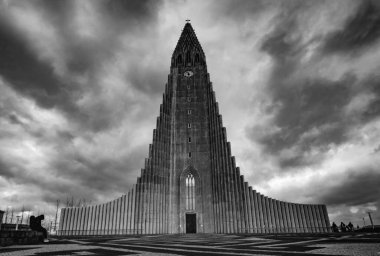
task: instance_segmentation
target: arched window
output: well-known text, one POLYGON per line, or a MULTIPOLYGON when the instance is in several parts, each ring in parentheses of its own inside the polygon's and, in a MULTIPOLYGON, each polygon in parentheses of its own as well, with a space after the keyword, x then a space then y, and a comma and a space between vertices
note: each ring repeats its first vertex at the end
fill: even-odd
POLYGON ((182 63, 182 58, 181 53, 179 56, 178 54, 177 61, 177 65, 181 65, 182 63))
POLYGON ((199 56, 198 52, 195 56, 195 62, 198 63, 199 63, 199 56))
POLYGON ((195 179, 193 175, 192 174, 188 174, 186 178, 186 210, 195 210, 195 179))
POLYGON ((186 56, 185 62, 188 66, 190 64, 191 66, 191 60, 190 51, 187 51, 186 54, 186 56))

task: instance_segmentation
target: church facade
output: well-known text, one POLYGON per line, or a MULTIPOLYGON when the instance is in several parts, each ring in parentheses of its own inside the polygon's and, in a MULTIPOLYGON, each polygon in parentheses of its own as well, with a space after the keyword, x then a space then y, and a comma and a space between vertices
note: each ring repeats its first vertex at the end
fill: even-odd
POLYGON ((170 70, 156 127, 153 132, 153 141, 149 148, 149 155, 135 185, 124 195, 110 202, 92 206, 63 208, 60 215, 59 234, 72 236, 89 235, 191 233, 283 233, 330 232, 330 223, 325 205, 289 203, 270 198, 254 190, 244 179, 236 165, 222 120, 209 75, 207 71, 206 58, 202 48, 190 23, 186 23, 172 56, 170 70))

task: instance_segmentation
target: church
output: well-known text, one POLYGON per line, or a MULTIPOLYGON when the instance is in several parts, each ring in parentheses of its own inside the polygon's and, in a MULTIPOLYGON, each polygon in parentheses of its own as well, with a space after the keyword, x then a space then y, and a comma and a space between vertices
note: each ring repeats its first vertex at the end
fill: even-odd
POLYGON ((134 234, 213 233, 312 233, 331 232, 326 206, 317 204, 299 204, 277 200, 266 196, 253 189, 244 179, 236 165, 218 107, 210 77, 207 71, 206 56, 190 23, 187 21, 172 56, 170 70, 156 126, 153 132, 153 142, 149 146, 149 155, 145 160, 145 164, 137 181, 127 193, 112 201, 102 204, 83 207, 69 207, 61 210, 58 234, 66 236, 134 234))

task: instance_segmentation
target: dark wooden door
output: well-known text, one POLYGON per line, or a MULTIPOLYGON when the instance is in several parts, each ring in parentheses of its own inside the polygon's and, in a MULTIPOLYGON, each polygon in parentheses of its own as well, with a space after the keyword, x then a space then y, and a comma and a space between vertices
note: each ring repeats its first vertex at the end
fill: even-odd
POLYGON ((186 216, 186 233, 196 233, 196 214, 191 214, 187 213, 186 216))

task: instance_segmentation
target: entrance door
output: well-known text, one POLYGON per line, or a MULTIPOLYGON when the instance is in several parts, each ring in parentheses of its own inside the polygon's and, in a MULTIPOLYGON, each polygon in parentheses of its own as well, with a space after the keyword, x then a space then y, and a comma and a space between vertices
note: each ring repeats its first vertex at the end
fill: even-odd
POLYGON ((188 213, 186 215, 186 233, 196 233, 196 214, 192 214, 188 213))

